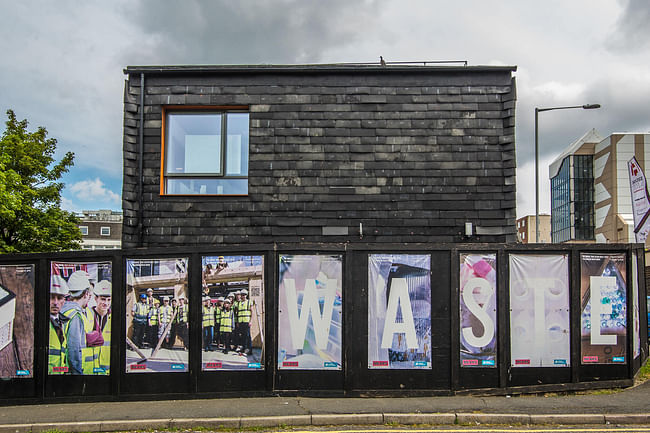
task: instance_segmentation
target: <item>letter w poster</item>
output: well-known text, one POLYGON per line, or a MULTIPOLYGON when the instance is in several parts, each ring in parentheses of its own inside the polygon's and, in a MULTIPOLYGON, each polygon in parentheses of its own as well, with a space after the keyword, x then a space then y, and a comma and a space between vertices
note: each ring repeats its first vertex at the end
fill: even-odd
POLYGON ((496 269, 496 254, 460 254, 460 320, 461 324, 460 337, 461 341, 460 352, 461 367, 481 367, 496 368, 496 290, 497 286, 496 269))
POLYGON ((280 255, 279 265, 278 369, 315 370, 341 370, 342 366, 342 255, 280 255))
POLYGON ((431 369, 431 298, 430 255, 409 255, 378 254, 369 256, 368 273, 368 368, 373 369, 431 369))

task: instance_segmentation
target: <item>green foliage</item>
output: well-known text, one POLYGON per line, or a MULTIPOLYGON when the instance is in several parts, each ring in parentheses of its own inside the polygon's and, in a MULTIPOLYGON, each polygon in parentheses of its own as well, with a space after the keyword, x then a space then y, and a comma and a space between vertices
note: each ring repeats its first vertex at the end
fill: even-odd
POLYGON ((27 132, 28 120, 18 121, 13 111, 8 109, 7 114, 6 129, 0 139, 0 253, 49 252, 80 248, 81 234, 77 226, 78 220, 73 213, 60 209, 61 194, 64 184, 58 180, 73 164, 74 153, 68 152, 58 163, 53 159, 57 141, 47 137, 47 130, 41 126, 34 132, 27 132))

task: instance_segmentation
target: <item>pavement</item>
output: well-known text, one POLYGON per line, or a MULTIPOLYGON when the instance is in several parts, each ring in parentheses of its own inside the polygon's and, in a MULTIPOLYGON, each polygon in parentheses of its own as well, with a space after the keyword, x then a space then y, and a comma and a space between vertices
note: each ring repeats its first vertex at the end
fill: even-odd
POLYGON ((650 425, 650 380, 640 385, 622 390, 604 390, 581 393, 508 396, 472 396, 328 398, 296 397, 284 397, 234 398, 44 404, 8 406, 0 407, 0 433, 14 433, 51 431, 70 432, 94 432, 157 429, 201 428, 210 429, 224 428, 241 429, 257 427, 290 426, 413 424, 505 424, 622 425, 637 424, 650 425))

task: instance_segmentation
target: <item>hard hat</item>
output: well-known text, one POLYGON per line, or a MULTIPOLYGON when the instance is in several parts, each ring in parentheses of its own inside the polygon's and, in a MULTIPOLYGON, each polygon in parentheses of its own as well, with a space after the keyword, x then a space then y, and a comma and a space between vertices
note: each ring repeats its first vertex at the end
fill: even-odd
POLYGON ((148 294, 149 292, 153 293, 153 289, 152 288, 148 288, 146 291, 148 294))
POLYGON ((154 299, 154 305, 160 305, 160 300, 156 299, 154 299))
POLYGON ((163 296, 163 301, 169 301, 169 296, 163 296))
POLYGON ((224 297, 220 297, 217 299, 219 302, 223 302, 225 298, 224 297))
POLYGON ((224 301, 224 305, 226 303, 230 304, 232 303, 230 299, 226 298, 224 301))
POLYGON ((59 275, 52 275, 51 280, 50 290, 50 294, 56 294, 65 296, 69 294, 69 290, 68 285, 64 278, 59 275))
POLYGON ((224 256, 220 256, 217 258, 221 259, 224 259, 224 256))
POLYGON ((241 294, 243 295, 247 295, 248 293, 249 292, 245 289, 243 289, 242 291, 241 289, 241 294))
POLYGON ((233 297, 234 299, 234 295, 232 292, 227 295, 228 298, 233 297))
POLYGON ((242 292, 240 290, 236 290, 238 291, 235 291, 235 295, 241 295, 242 292))
POLYGON ((110 297, 112 293, 112 283, 106 280, 102 280, 95 284, 95 285, 93 289, 93 293, 98 296, 103 296, 110 297))
POLYGON ((185 296, 184 295, 180 295, 178 298, 178 300, 185 300, 185 296))
POLYGON ((87 272, 79 270, 72 273, 68 280, 68 285, 70 293, 73 297, 79 297, 85 290, 90 289, 91 285, 89 279, 89 275, 87 272))
POLYGON ((140 299, 146 299, 147 297, 147 295, 143 293, 144 294, 140 294, 140 299))
POLYGON ((203 302, 211 300, 210 299, 210 297, 206 296, 205 295, 202 299, 203 302))

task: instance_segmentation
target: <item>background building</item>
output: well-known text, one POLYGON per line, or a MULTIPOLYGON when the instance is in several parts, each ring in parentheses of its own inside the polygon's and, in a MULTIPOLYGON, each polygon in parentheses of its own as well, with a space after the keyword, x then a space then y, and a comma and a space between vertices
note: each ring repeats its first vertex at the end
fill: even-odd
POLYGON ((123 185, 124 247, 167 245, 204 245, 271 242, 442 242, 467 241, 465 223, 472 223, 471 239, 486 242, 515 242, 515 102, 514 67, 490 66, 442 66, 337 64, 333 65, 191 66, 127 67, 124 112, 124 180, 123 185))
POLYGON ((517 241, 523 243, 551 243, 551 216, 546 214, 540 214, 539 230, 540 232, 539 241, 536 241, 536 215, 528 215, 518 219, 516 223, 517 227, 517 241))
POLYGON ((592 129, 575 142, 552 163, 549 169, 549 175, 551 179, 552 238, 553 242, 581 241, 605 243, 620 243, 635 242, 631 196, 627 163, 634 155, 645 173, 650 161, 650 133, 614 133, 603 139, 597 131, 592 129))
POLYGON ((79 227, 82 233, 82 249, 86 250, 109 249, 118 249, 121 247, 122 227, 123 218, 121 212, 109 210, 84 210, 79 217, 81 220, 79 227))

